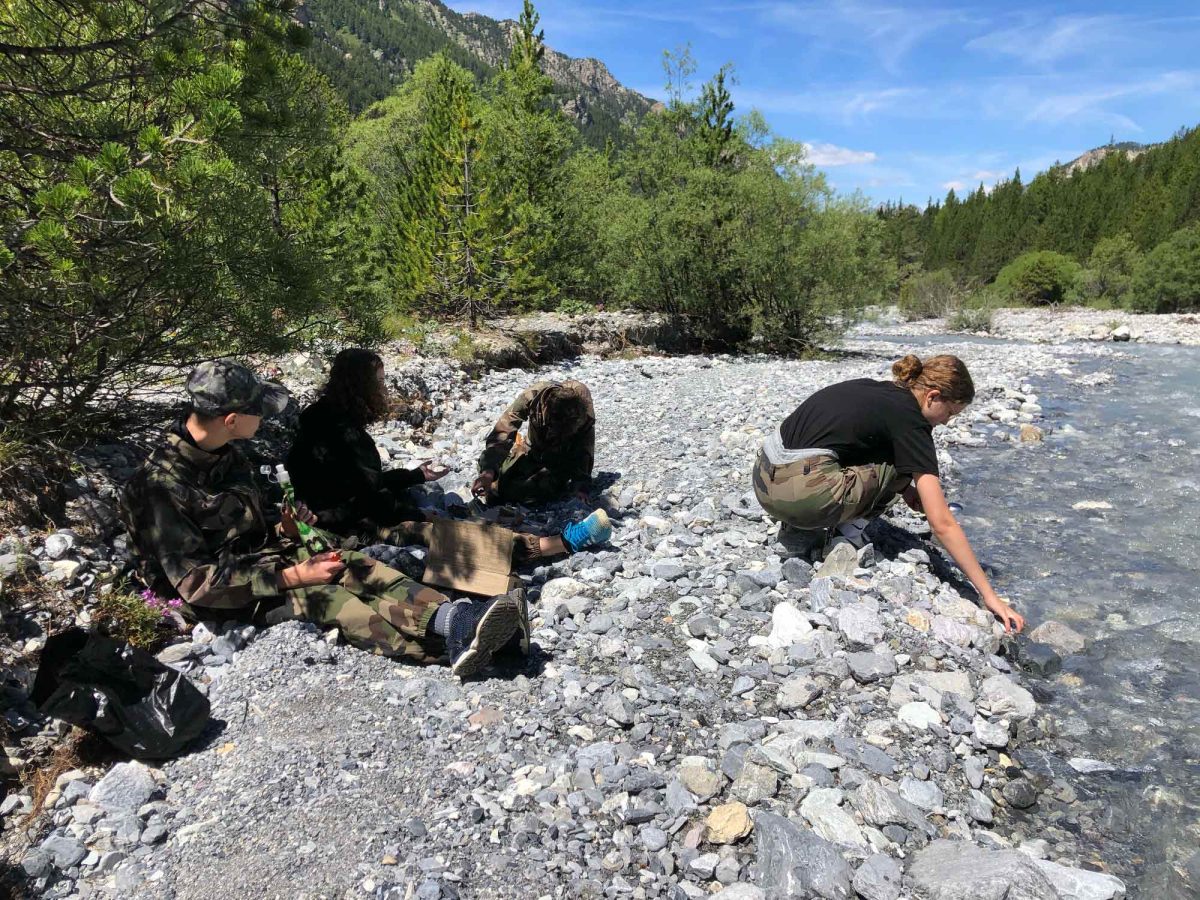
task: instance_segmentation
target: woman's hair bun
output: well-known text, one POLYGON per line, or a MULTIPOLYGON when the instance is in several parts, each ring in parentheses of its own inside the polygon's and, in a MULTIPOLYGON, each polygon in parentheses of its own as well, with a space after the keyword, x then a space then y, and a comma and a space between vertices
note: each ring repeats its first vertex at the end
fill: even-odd
POLYGON ((923 364, 919 357, 913 354, 908 354, 893 364, 892 371, 894 378, 902 384, 911 385, 921 375, 923 364))

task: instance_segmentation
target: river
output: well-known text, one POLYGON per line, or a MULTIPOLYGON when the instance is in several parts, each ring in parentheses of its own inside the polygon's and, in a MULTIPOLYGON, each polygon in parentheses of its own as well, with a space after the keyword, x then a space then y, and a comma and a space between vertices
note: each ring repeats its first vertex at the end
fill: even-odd
MULTIPOLYGON (((1130 885, 1130 896, 1168 900, 1197 896, 1179 872, 1187 866, 1194 886, 1200 876, 1200 736, 1200 559, 1196 556, 1200 522, 1200 349, 1124 344, 1115 355, 1083 355, 1072 361, 1073 374, 1030 379, 1040 398, 1049 432, 1043 444, 1032 448, 998 440, 982 448, 959 448, 954 454, 964 474, 952 497, 963 505, 962 523, 1001 593, 1015 598, 1032 625, 1047 619, 1062 620, 1089 639, 1085 653, 1065 660, 1063 674, 1043 682, 1047 710, 1059 721, 1064 757, 1088 757, 1108 763, 1113 769, 1088 775, 1069 773, 1081 800, 1054 824, 1072 831, 1130 885)), ((919 339, 906 342, 929 346, 940 341, 919 339)))

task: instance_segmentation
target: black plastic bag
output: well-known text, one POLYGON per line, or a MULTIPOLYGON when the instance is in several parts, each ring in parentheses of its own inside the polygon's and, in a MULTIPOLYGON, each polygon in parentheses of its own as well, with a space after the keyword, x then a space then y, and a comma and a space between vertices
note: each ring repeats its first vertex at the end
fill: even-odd
POLYGON ((42 653, 31 697, 45 714, 94 731, 124 753, 139 759, 166 759, 177 755, 204 730, 210 718, 210 702, 183 674, 167 666, 148 653, 121 641, 73 628, 50 637, 42 653))

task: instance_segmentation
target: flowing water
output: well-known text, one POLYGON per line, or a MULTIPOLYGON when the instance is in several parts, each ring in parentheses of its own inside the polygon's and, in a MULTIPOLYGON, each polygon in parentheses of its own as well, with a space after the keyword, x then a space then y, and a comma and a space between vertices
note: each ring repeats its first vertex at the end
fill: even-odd
POLYGON ((1093 827, 1079 826, 1080 839, 1127 880, 1131 896, 1170 900, 1200 895, 1200 676, 1200 349, 1124 345, 1117 356, 1082 357, 1074 362, 1075 376, 1033 379, 1050 431, 1043 445, 1032 449, 1008 443, 954 451, 964 473, 953 497, 964 505, 963 525, 1002 594, 1015 597, 1032 624, 1052 618, 1065 622, 1089 639, 1085 653, 1065 660, 1064 675, 1042 683, 1051 693, 1046 709, 1058 718, 1068 756, 1090 757, 1111 764, 1113 771, 1070 775, 1093 827), (1099 385, 1078 384, 1078 375, 1092 375, 1099 385))

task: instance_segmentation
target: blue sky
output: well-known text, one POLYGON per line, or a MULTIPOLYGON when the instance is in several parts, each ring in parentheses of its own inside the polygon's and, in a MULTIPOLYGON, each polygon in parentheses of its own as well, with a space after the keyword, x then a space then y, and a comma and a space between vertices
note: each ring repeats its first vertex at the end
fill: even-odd
MULTIPOLYGON (((548 45, 572 56, 594 56, 604 61, 621 82, 653 97, 663 97, 661 52, 690 42, 701 81, 730 61, 738 77, 732 93, 741 111, 758 107, 778 134, 808 143, 811 159, 840 191, 860 190, 873 199, 917 201, 1008 177, 1018 165, 1026 179, 1058 160, 1065 161, 1110 139, 1156 142, 1200 121, 1200 3, 1190 2, 927 3, 890 3, 871 0, 712 0, 625 2, 621 0, 542 0, 538 5, 548 45)), ((521 0, 449 0, 453 9, 515 19, 521 0)))

